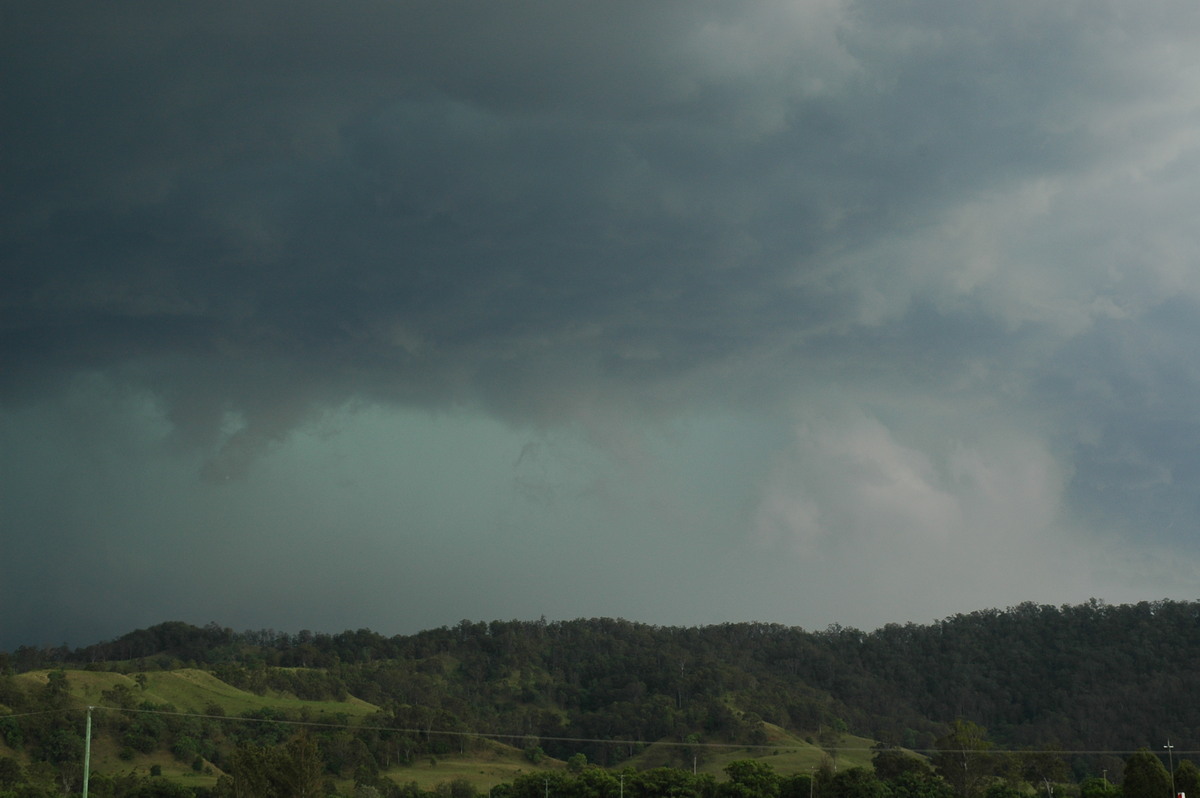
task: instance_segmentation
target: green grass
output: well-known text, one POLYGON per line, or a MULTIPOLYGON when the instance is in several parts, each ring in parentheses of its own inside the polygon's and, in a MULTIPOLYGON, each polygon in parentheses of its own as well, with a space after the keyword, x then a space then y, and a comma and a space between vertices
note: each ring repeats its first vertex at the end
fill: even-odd
MULTIPOLYGON (((199 669, 181 669, 173 671, 144 673, 146 689, 141 688, 134 677, 110 672, 74 670, 65 671, 70 694, 84 705, 103 706, 102 693, 119 685, 127 686, 139 700, 160 704, 170 704, 181 712, 206 714, 209 707, 216 705, 228 716, 238 716, 250 711, 269 709, 293 712, 306 711, 312 721, 332 720, 340 714, 356 721, 377 711, 377 707, 353 697, 343 701, 310 701, 283 694, 269 692, 261 696, 238 689, 199 669)), ((47 671, 35 671, 19 675, 17 679, 25 682, 31 687, 47 683, 47 671)))
POLYGON ((447 755, 432 761, 428 758, 418 759, 410 766, 392 767, 381 773, 399 784, 416 782, 422 790, 430 791, 440 784, 462 777, 474 786, 478 792, 485 793, 497 784, 510 782, 524 773, 557 769, 566 766, 561 761, 547 758, 535 766, 517 749, 496 742, 484 741, 480 749, 462 754, 447 755))
MULTIPOLYGON (((703 753, 696 765, 697 772, 714 774, 718 779, 724 779, 724 769, 730 762, 746 759, 753 759, 769 764, 779 775, 810 772, 819 767, 827 757, 840 769, 855 767, 871 768, 874 740, 850 735, 841 735, 835 758, 824 749, 771 724, 765 724, 769 742, 764 746, 704 746, 700 748, 703 753)), ((691 763, 681 762, 678 746, 655 743, 628 763, 639 769, 663 766, 690 768, 691 763)))
POLYGON ((184 711, 202 712, 206 706, 214 703, 221 706, 227 715, 238 715, 248 711, 267 709, 290 711, 306 710, 315 721, 323 716, 330 719, 337 715, 345 715, 353 719, 361 719, 379 710, 376 706, 352 697, 344 701, 314 701, 298 699, 293 696, 269 692, 261 696, 232 687, 203 670, 184 669, 175 671, 147 673, 147 697, 154 696, 161 702, 170 703, 184 711))
POLYGON ((213 787, 222 772, 206 762, 207 772, 195 772, 188 763, 181 762, 164 750, 155 751, 148 754, 136 753, 129 759, 122 759, 118 753, 119 745, 114 739, 106 735, 98 735, 93 738, 91 767, 94 772, 112 775, 131 772, 148 774, 153 766, 158 766, 163 776, 188 787, 213 787))

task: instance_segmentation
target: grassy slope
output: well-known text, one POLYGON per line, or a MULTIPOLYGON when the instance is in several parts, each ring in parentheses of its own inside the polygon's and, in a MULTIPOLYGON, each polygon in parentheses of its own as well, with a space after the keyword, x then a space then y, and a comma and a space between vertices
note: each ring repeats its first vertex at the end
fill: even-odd
MULTIPOLYGON (((206 708, 214 704, 220 707, 225 715, 236 716, 252 710, 273 709, 293 711, 307 709, 314 719, 331 718, 340 714, 357 720, 378 710, 375 706, 352 697, 345 701, 307 701, 276 693, 268 693, 261 696, 230 686, 205 671, 194 669, 183 669, 174 671, 146 673, 146 689, 142 691, 133 677, 109 672, 72 670, 65 671, 71 695, 86 705, 103 706, 101 694, 119 684, 129 687, 141 699, 158 704, 171 704, 180 712, 205 713, 206 708)), ((34 671, 19 675, 17 679, 32 686, 47 683, 47 671, 34 671)))
MULTIPOLYGON (((236 716, 255 709, 304 710, 314 722, 338 722, 342 717, 352 723, 376 712, 376 706, 352 697, 343 702, 299 700, 293 696, 269 693, 261 696, 232 687, 203 670, 183 669, 174 671, 145 673, 146 688, 142 690, 134 677, 111 672, 66 670, 70 692, 82 705, 103 706, 101 693, 123 683, 142 699, 158 704, 170 704, 181 712, 205 714, 210 707, 219 706, 223 715, 236 716)), ((462 776, 482 792, 527 772, 564 767, 562 762, 547 759, 535 767, 517 749, 489 741, 474 751, 414 762, 411 766, 389 768, 384 774, 399 783, 415 782, 425 791, 462 776)), ((752 758, 769 763, 781 775, 814 770, 827 755, 823 749, 768 723, 769 747, 758 748, 713 746, 697 770, 723 778, 723 768, 731 761, 752 758)), ((212 786, 220 771, 198 774, 163 750, 147 755, 138 754, 130 761, 119 760, 117 741, 98 736, 93 747, 93 769, 103 772, 148 771, 153 764, 161 767, 164 774, 189 786, 212 786)), ((846 735, 840 741, 836 762, 838 768, 870 765, 872 740, 846 735)), ((676 752, 666 745, 653 745, 623 766, 647 768, 679 763, 676 752)), ((31 688, 47 683, 47 671, 34 671, 17 676, 31 688)))
MULTIPOLYGON (((527 772, 563 768, 566 763, 547 759, 535 767, 518 750, 496 744, 491 750, 440 759, 434 765, 427 761, 419 761, 411 766, 390 769, 384 774, 399 783, 414 781, 423 789, 427 790, 458 777, 464 777, 483 793, 496 783, 508 782, 527 772)), ((776 726, 767 724, 770 746, 762 748, 712 746, 705 762, 697 764, 698 772, 713 774, 720 781, 725 779, 724 768, 731 762, 744 759, 755 759, 770 764, 779 775, 808 773, 817 768, 828 755, 824 749, 803 740, 776 726)), ((839 743, 836 764, 837 768, 862 767, 871 768, 874 740, 844 734, 839 743)), ((619 767, 641 769, 670 765, 678 767, 679 762, 667 745, 656 744, 619 767)))
MULTIPOLYGON (((352 723, 376 712, 375 706, 355 698, 342 702, 330 701, 304 701, 290 696, 270 693, 261 696, 230 686, 204 671, 193 669, 182 669, 177 671, 145 673, 147 687, 143 691, 133 677, 116 673, 98 671, 66 670, 69 692, 82 706, 104 707, 102 693, 118 685, 129 687, 139 699, 158 704, 169 704, 182 713, 206 714, 210 707, 219 706, 223 716, 237 716, 249 711, 271 709, 297 712, 305 709, 313 722, 338 722, 345 717, 352 723)), ((154 765, 159 765, 164 775, 190 786, 213 786, 220 772, 212 767, 208 773, 194 773, 189 764, 180 762, 166 751, 135 755, 128 761, 118 758, 118 742, 104 735, 97 735, 93 741, 92 762, 94 771, 112 773, 135 771, 146 772, 154 765)), ((18 675, 16 679, 28 689, 35 689, 47 683, 47 671, 33 671, 18 675)))
POLYGON ((536 766, 530 763, 521 751, 500 743, 486 741, 478 750, 439 758, 435 761, 419 759, 410 766, 394 767, 382 773, 399 784, 415 782, 424 790, 431 790, 439 784, 461 777, 474 785, 479 792, 486 793, 494 785, 511 781, 524 773, 564 768, 565 763, 547 758, 536 766))
MULTIPOLYGON (((73 670, 65 671, 71 695, 83 706, 103 706, 102 693, 118 685, 126 685, 141 699, 157 704, 170 704, 181 712, 203 714, 214 704, 220 707, 223 715, 236 716, 252 710, 271 709, 294 711, 306 710, 314 722, 338 722, 338 716, 346 717, 351 724, 377 711, 376 706, 352 697, 343 702, 327 701, 304 701, 291 696, 271 693, 261 696, 232 687, 204 671, 192 668, 174 671, 145 673, 146 687, 143 691, 132 676, 110 672, 73 670)), ((561 762, 547 760, 536 768, 518 750, 502 744, 487 742, 479 750, 438 758, 435 762, 420 760, 411 766, 389 768, 384 774, 400 783, 415 782, 426 790, 459 777, 465 778, 482 791, 531 770, 563 767, 561 762)), ((213 767, 209 773, 197 773, 165 751, 136 755, 129 761, 119 759, 117 741, 99 734, 93 741, 92 760, 93 771, 117 774, 130 771, 147 772, 156 764, 166 776, 188 786, 212 786, 221 772, 213 767)), ((29 690, 46 684, 48 671, 32 671, 15 677, 29 690)))
MULTIPOLYGON (((810 743, 773 724, 766 724, 769 744, 763 747, 742 747, 714 745, 705 748, 707 755, 696 766, 698 772, 710 773, 722 780, 724 768, 731 762, 744 759, 754 759, 767 763, 780 775, 810 772, 818 767, 829 754, 821 747, 810 743)), ((844 734, 839 742, 835 763, 838 768, 843 769, 856 766, 870 768, 875 740, 844 734)), ((668 764, 680 765, 677 754, 663 745, 654 745, 633 759, 630 764, 637 768, 657 767, 668 764)))

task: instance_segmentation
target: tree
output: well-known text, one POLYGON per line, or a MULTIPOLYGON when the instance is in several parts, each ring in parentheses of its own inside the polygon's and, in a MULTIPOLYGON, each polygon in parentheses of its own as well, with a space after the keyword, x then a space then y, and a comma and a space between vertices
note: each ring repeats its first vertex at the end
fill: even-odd
POLYGON ((1182 793, 1193 798, 1200 798, 1200 769, 1190 760, 1181 760, 1175 771, 1174 780, 1176 793, 1182 793))
POLYGON ((1028 782, 1034 786, 1035 790, 1042 790, 1043 786, 1068 780, 1070 776, 1070 769, 1065 761, 1059 756, 1047 750, 1026 753, 1021 760, 1021 775, 1028 782))
POLYGON ((271 772, 270 758, 266 748, 251 743, 240 744, 232 757, 231 767, 232 773, 232 798, 265 798, 271 794, 271 772))
POLYGON ((889 782, 893 798, 953 798, 953 789, 946 781, 931 770, 921 771, 906 771, 889 782))
POLYGON ((1084 780, 1080 785, 1080 798, 1120 798, 1121 794, 1121 788, 1117 785, 1104 778, 1093 777, 1084 780))
POLYGON ((232 785, 233 798, 314 798, 323 792, 324 765, 316 745, 305 733, 300 733, 281 746, 265 747, 246 742, 239 746, 232 759, 233 780, 232 785))
POLYGON ((462 776, 458 776, 448 782, 443 782, 437 785, 435 792, 438 798, 476 798, 477 792, 475 787, 469 780, 462 776))
POLYGON ((46 761, 53 764, 58 774, 59 781, 64 792, 70 792, 77 781, 81 780, 84 741, 75 731, 68 729, 55 729, 43 742, 42 753, 46 761))
POLYGON ((23 777, 21 765, 15 758, 5 756, 0 758, 0 788, 6 789, 14 787, 22 781, 23 777))
POLYGON ((1160 798, 1171 795, 1171 777, 1159 758, 1144 747, 1131 755, 1126 763, 1122 791, 1124 798, 1160 798))
POLYGON ((614 798, 619 795, 621 790, 619 776, 597 767, 588 767, 581 772, 574 778, 574 790, 576 798, 614 798))
POLYGON ((823 790, 823 795, 827 798, 886 798, 888 790, 885 784, 876 777, 872 771, 861 767, 854 767, 837 772, 833 777, 827 790, 823 790))
POLYGON ((0 738, 7 746, 15 751, 19 751, 23 749, 25 739, 22 727, 18 724, 16 720, 10 717, 0 717, 0 738))
POLYGON ((720 787, 721 795, 730 798, 778 798, 780 790, 780 779, 769 764, 753 760, 738 760, 727 764, 724 770, 729 780, 720 787))
MULTIPOLYGON (((1025 798, 1028 793, 1009 782, 1005 781, 996 781, 988 787, 985 793, 985 798, 1025 798)), ((1037 789, 1039 785, 1033 784, 1035 798, 1039 795, 1037 789)))
POLYGON ((978 724, 960 719, 955 721, 949 733, 938 740, 936 744, 938 752, 931 758, 937 773, 943 777, 961 798, 976 798, 981 795, 994 774, 994 760, 988 752, 993 744, 988 740, 986 730, 978 724))
POLYGON ((780 779, 780 798, 808 798, 815 794, 815 776, 810 773, 795 773, 780 779))
POLYGON ((840 744, 844 734, 848 729, 847 724, 839 718, 834 718, 830 725, 822 726, 818 734, 818 741, 827 754, 832 757, 836 767, 840 744))
POLYGON ((716 794, 715 781, 709 773, 696 775, 684 770, 662 767, 638 772, 625 779, 625 798, 710 798, 716 794))
POLYGON ((67 675, 63 670, 59 669, 47 673, 47 681, 42 691, 42 698, 43 706, 50 710, 59 710, 67 708, 70 703, 70 696, 67 675))
POLYGON ((878 747, 872 758, 872 762, 877 778, 886 781, 893 781, 904 773, 911 772, 916 772, 932 774, 930 767, 926 761, 898 748, 878 747))
POLYGON ((290 739, 275 756, 272 771, 273 781, 276 787, 276 794, 281 798, 314 798, 322 793, 324 765, 316 745, 304 732, 290 739))
POLYGON ((509 792, 510 798, 543 798, 547 794, 555 796, 569 795, 571 791, 569 777, 561 771, 536 771, 519 776, 512 782, 509 792))

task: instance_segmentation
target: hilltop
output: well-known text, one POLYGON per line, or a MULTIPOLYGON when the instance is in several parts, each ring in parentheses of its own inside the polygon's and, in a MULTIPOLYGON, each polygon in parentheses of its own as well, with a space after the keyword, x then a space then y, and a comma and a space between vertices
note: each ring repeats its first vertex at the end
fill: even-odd
POLYGON ((1103 772, 1119 775, 1130 752, 1171 737, 1184 760, 1200 738, 1200 709, 1187 699, 1200 687, 1200 604, 1167 601, 1117 606, 1095 602, 1062 608, 1034 605, 955 616, 931 625, 892 625, 870 633, 835 626, 818 632, 757 622, 691 628, 659 627, 619 620, 472 622, 391 638, 364 629, 336 634, 250 632, 169 622, 76 650, 20 648, 0 657, 0 715, 1 751, 29 764, 47 758, 54 735, 78 735, 81 708, 96 705, 98 765, 153 767, 204 786, 216 785, 240 745, 279 746, 302 728, 314 738, 329 776, 346 782, 370 772, 428 786, 457 776, 483 789, 531 770, 580 761, 609 768, 678 767, 719 776, 730 763, 750 755, 782 773, 809 773, 820 766, 869 767, 880 750, 901 749, 931 756, 966 721, 999 750, 1060 750, 1062 778, 1072 782, 1103 772), (43 721, 14 717, 32 709, 76 713, 43 721))

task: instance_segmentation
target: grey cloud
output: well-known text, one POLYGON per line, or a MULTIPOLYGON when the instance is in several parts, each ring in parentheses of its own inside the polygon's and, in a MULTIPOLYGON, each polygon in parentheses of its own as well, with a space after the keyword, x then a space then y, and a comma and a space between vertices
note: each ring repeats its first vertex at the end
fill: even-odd
MULTIPOLYGON (((415 2, 206 4, 203 8, 56 3, 6 10, 0 45, 0 170, 0 399, 9 413, 66 395, 81 373, 149 392, 176 448, 207 454, 206 476, 223 482, 327 412, 362 402, 426 408, 466 407, 533 428, 716 412, 765 414, 787 426, 807 403, 840 396, 929 479, 912 519, 938 505, 976 512, 929 417, 953 414, 955 434, 1001 473, 1021 457, 997 450, 1009 432, 1048 458, 1068 517, 1104 528, 1186 525, 1199 476, 1192 450, 1197 243, 1190 214, 1197 198, 1198 10, 1183 2, 1126 3, 763 2, 747 3, 477 3, 415 2)), ((818 456, 831 439, 813 432, 806 461, 780 470, 831 483, 825 514, 852 516, 857 482, 840 495, 818 456)))
MULTIPOLYGON (((924 3, 905 10, 860 2, 843 11, 829 5, 789 20, 780 6, 761 3, 736 12, 681 5, 527 5, 514 12, 481 5, 371 4, 335 10, 313 4, 162 11, 26 11, 10 34, 29 33, 26 45, 7 48, 13 107, 5 139, 18 143, 5 171, 14 173, 5 238, 14 266, 6 280, 7 360, 16 367, 111 365, 136 358, 157 377, 179 359, 220 362, 227 355, 282 362, 271 375, 332 400, 363 390, 414 402, 477 396, 511 406, 496 361, 622 390, 774 343, 780 328, 806 339, 836 323, 852 323, 870 292, 907 268, 886 253, 955 202, 1037 177, 1085 171, 1108 152, 1094 115, 1139 102, 1161 64, 1138 64, 1147 47, 1179 46, 1189 30, 1183 10, 1168 29, 1110 11, 1013 3, 991 12, 924 3), (810 47, 765 46, 797 37, 810 47), (853 254, 886 247, 871 263, 853 254)), ((228 400, 253 405, 251 369, 233 369, 228 400)))

